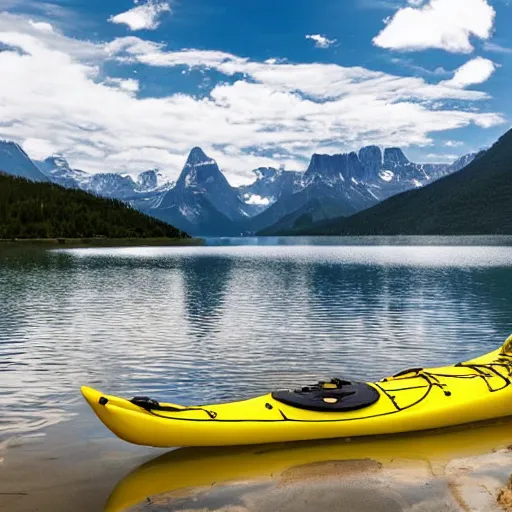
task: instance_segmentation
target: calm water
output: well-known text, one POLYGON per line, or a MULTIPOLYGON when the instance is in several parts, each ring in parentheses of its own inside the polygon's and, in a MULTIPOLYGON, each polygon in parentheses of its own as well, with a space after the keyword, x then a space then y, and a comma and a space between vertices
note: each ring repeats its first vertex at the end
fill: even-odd
POLYGON ((86 383, 111 393, 128 396, 136 394, 187 403, 240 398, 268 391, 273 388, 294 386, 334 375, 377 379, 405 367, 446 363, 464 359, 496 348, 512 330, 512 241, 507 238, 495 239, 435 239, 405 240, 385 240, 386 247, 377 239, 319 240, 313 246, 306 240, 285 240, 286 245, 276 245, 277 240, 208 240, 208 247, 41 250, 2 250, 0 258, 0 438, 43 431, 45 427, 73 417, 81 403, 78 386, 86 383))

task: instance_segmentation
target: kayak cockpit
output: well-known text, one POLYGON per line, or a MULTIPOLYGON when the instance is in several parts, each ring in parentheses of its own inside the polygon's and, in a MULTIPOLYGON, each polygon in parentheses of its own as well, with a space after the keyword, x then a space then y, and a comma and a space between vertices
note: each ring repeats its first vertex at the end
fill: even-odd
POLYGON ((362 409, 371 406, 379 400, 380 394, 375 388, 366 383, 360 382, 354 382, 338 379, 333 379, 328 382, 321 382, 312 386, 308 386, 295 390, 283 390, 272 392, 272 398, 277 401, 299 409, 322 412, 347 412, 362 409))

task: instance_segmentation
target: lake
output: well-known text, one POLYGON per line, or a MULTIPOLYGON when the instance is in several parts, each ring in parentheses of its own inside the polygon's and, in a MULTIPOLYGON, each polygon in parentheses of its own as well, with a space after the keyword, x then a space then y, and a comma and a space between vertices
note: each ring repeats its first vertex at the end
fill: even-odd
POLYGON ((157 399, 187 403, 235 399, 260 394, 275 388, 292 387, 335 376, 378 379, 406 367, 445 364, 470 358, 498 347, 512 331, 512 238, 501 238, 337 239, 209 239, 205 247, 160 247, 65 249, 54 250, 17 248, 0 250, 0 406, 3 412, 0 422, 0 437, 21 439, 46 433, 50 426, 67 422, 76 432, 87 422, 87 435, 111 436, 84 405, 78 389, 83 383, 122 396, 149 395, 157 399))

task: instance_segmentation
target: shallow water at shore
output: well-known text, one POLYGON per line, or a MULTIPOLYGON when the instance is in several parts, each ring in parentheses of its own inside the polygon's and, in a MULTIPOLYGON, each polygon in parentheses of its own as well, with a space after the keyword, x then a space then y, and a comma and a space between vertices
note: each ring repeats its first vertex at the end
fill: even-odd
POLYGON ((512 248, 505 237, 500 245, 432 245, 435 240, 429 239, 430 245, 365 245, 369 240, 350 240, 350 245, 307 245, 296 239, 297 245, 227 245, 200 247, 149 247, 46 250, 0 254, 0 406, 4 412, 0 427, 0 439, 42 432, 49 426, 73 418, 81 401, 79 385, 86 384, 120 396, 148 395, 160 400, 187 403, 233 400, 265 393, 270 389, 294 387, 335 376, 375 380, 406 367, 442 365, 474 357, 497 348, 512 331, 512 248))
POLYGON ((500 510, 497 499, 512 470, 512 418, 499 421, 426 433, 370 438, 225 448, 188 448, 168 452, 129 445, 110 436, 100 437, 88 434, 89 427, 80 423, 81 431, 70 432, 61 425, 50 428, 45 439, 37 438, 28 444, 12 445, 0 467, 0 510, 33 511, 92 511, 119 512, 124 510, 181 511, 263 512, 315 510, 313 503, 322 503, 322 511, 333 512, 378 510, 459 512, 468 510, 491 512, 500 510))

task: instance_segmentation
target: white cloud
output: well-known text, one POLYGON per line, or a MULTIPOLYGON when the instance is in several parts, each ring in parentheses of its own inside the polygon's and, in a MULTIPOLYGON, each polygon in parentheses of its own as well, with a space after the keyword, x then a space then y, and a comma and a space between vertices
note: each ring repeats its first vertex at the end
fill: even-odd
POLYGON ((259 83, 264 84, 283 92, 294 93, 298 92, 320 100, 341 98, 353 94, 354 96, 373 95, 381 99, 392 101, 400 98, 430 101, 438 99, 475 100, 488 98, 486 94, 479 91, 456 90, 452 85, 446 86, 444 82, 434 85, 427 83, 422 78, 396 76, 359 67, 344 67, 332 64, 291 64, 270 59, 264 62, 251 61, 225 52, 189 49, 177 51, 165 51, 163 45, 142 40, 134 36, 116 39, 107 45, 106 49, 111 58, 116 58, 125 63, 141 63, 149 66, 164 67, 185 66, 191 68, 199 67, 213 69, 229 76, 239 73, 250 77, 259 83))
POLYGON ((485 51, 504 54, 512 54, 512 48, 502 46, 498 44, 490 42, 485 42, 483 46, 483 48, 485 51))
POLYGON ((107 77, 105 81, 106 84, 114 85, 124 91, 132 93, 137 93, 140 87, 139 85, 139 81, 134 79, 123 79, 117 78, 107 77))
POLYGON ((270 199, 267 197, 262 197, 256 194, 250 195, 247 194, 245 198, 245 202, 248 204, 253 205, 264 205, 266 206, 270 204, 270 199))
POLYGON ((57 154, 56 146, 53 145, 51 141, 43 139, 37 138, 26 138, 22 143, 23 149, 33 158, 37 160, 41 160, 53 154, 57 154))
POLYGON ((450 140, 448 140, 444 142, 444 145, 447 147, 459 147, 464 146, 464 142, 460 141, 450 140))
POLYGON ((29 24, 36 29, 45 32, 52 32, 54 31, 53 27, 50 23, 44 22, 36 22, 32 20, 29 20, 29 24))
POLYGON ((474 49, 470 40, 471 36, 486 40, 491 36, 495 17, 495 9, 485 0, 430 0, 426 4, 417 6, 413 5, 401 9, 388 21, 386 27, 372 40, 376 46, 396 50, 422 50, 430 48, 436 48, 456 53, 470 53, 474 49))
POLYGON ((109 19, 110 22, 118 24, 125 24, 133 31, 145 29, 148 30, 155 30, 160 24, 160 18, 162 14, 171 11, 170 5, 166 1, 148 0, 145 4, 137 6, 127 11, 111 17, 109 19))
POLYGON ((357 148, 365 144, 410 146, 431 144, 430 134, 475 125, 488 128, 504 121, 499 113, 478 111, 473 103, 488 97, 484 92, 428 82, 420 78, 398 76, 359 67, 344 67, 332 64, 294 64, 274 59, 261 62, 218 51, 188 50, 169 52, 161 45, 133 37, 118 39, 104 46, 68 38, 61 33, 38 30, 22 17, 0 13, 0 43, 23 50, 0 52, 0 68, 3 74, 0 84, 0 137, 20 142, 37 159, 56 152, 66 155, 73 166, 91 172, 136 172, 157 167, 171 178, 176 178, 190 149, 197 144, 218 161, 232 183, 247 181, 255 167, 285 165, 287 169, 303 169, 314 151, 334 152, 357 148), (226 76, 202 97, 178 93, 157 97, 143 97, 137 94, 139 83, 129 77, 131 62, 189 70, 198 68, 207 74, 210 68, 226 76), (125 76, 104 76, 102 64, 110 59, 127 66, 125 76))
POLYGON ((310 35, 306 35, 305 38, 311 40, 315 42, 315 47, 324 49, 328 48, 336 43, 338 41, 335 39, 329 39, 326 37, 319 34, 314 34, 310 35))
POLYGON ((8 12, 15 9, 22 10, 25 12, 37 12, 38 16, 42 16, 44 18, 58 19, 60 23, 69 21, 72 17, 76 25, 76 12, 70 8, 62 6, 62 2, 55 3, 51 1, 39 0, 0 0, 0 12, 8 12))
POLYGON ((471 60, 456 70, 453 78, 443 82, 444 85, 457 88, 464 88, 476 84, 480 84, 488 80, 494 72, 496 68, 495 64, 490 60, 480 57, 471 60))

